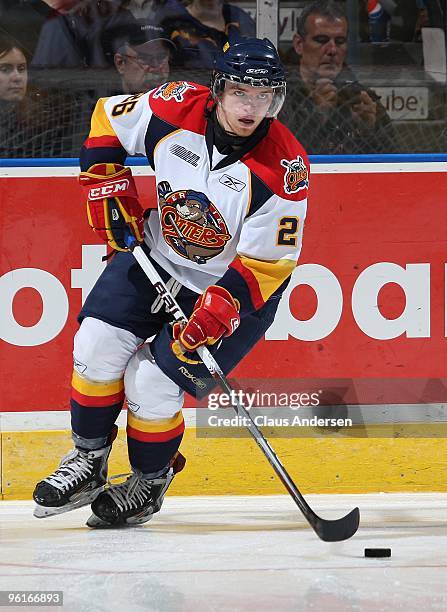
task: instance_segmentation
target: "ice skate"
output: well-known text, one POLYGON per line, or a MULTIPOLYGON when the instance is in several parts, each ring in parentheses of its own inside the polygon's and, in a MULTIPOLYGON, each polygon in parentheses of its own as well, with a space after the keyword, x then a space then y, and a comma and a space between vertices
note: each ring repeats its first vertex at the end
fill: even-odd
MULTIPOLYGON (((134 470, 123 483, 113 485, 110 481, 110 486, 96 498, 92 504, 93 513, 86 523, 90 528, 106 528, 137 525, 145 523, 151 519, 155 513, 159 511, 162 505, 165 494, 176 473, 182 470, 186 462, 185 458, 178 452, 166 473, 156 478, 146 478, 139 470, 134 470)), ((111 479, 123 477, 124 474, 111 479)))
POLYGON ((49 476, 37 484, 32 497, 36 503, 33 515, 37 518, 43 518, 63 513, 88 505, 104 490, 107 480, 107 463, 113 440, 116 435, 115 429, 108 446, 95 450, 86 450, 75 448, 63 458, 58 468, 49 476))

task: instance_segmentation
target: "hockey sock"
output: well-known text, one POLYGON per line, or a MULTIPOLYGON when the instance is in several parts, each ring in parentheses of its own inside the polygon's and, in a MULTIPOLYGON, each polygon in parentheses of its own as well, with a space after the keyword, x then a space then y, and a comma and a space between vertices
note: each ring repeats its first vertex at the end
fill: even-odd
POLYGON ((71 420, 73 433, 84 439, 99 439, 108 437, 122 408, 124 399, 124 386, 123 379, 107 382, 97 382, 91 381, 79 375, 75 370, 72 377, 71 411, 71 420))
POLYGON ((129 460, 131 465, 145 474, 155 473, 167 466, 169 462, 178 450, 183 436, 184 428, 184 422, 181 410, 170 419, 152 420, 143 419, 128 411, 127 432, 129 460))

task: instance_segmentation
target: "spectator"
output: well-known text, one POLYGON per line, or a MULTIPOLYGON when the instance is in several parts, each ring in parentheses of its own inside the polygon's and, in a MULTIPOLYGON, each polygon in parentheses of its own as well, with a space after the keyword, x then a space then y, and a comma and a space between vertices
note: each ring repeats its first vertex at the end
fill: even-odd
POLYGON ((112 43, 114 54, 114 64, 121 80, 119 93, 136 93, 149 90, 167 81, 169 76, 169 56, 175 49, 175 45, 165 35, 161 27, 151 24, 139 24, 123 33, 119 33, 112 43))
POLYGON ((4 35, 0 35, 0 157, 44 157, 63 154, 62 145, 63 129, 56 111, 57 107, 44 92, 28 89, 28 77, 27 60, 24 49, 14 39, 4 35))
POLYGON ((247 13, 237 6, 218 0, 187 0, 183 3, 176 0, 168 0, 165 6, 161 6, 156 16, 156 22, 161 24, 170 35, 171 40, 175 43, 177 50, 174 60, 174 65, 195 69, 208 69, 212 68, 215 52, 223 47, 225 43, 234 41, 241 37, 255 37, 255 23, 247 13))
POLYGON ((105 68, 111 65, 104 52, 102 40, 106 32, 110 29, 116 30, 118 28, 125 29, 135 23, 135 19, 130 11, 124 8, 121 2, 105 0, 81 0, 83 1, 63 3, 59 7, 45 23, 42 28, 32 62, 32 66, 40 68, 72 67, 88 67, 105 68))
POLYGON ((2 32, 14 38, 21 47, 25 48, 31 56, 34 52, 41 27, 52 12, 52 10, 48 3, 43 0, 0 0, 0 22, 2 32))
POLYGON ((23 101, 26 95, 28 78, 27 69, 27 61, 24 53, 12 39, 8 39, 2 35, 0 50, 0 99, 3 106, 10 104, 14 105, 23 101))
POLYGON ((340 5, 330 0, 317 0, 303 10, 298 23, 298 30, 294 37, 293 44, 299 59, 297 79, 295 83, 291 82, 291 93, 288 97, 289 101, 281 117, 310 154, 339 154, 396 152, 394 131, 385 109, 374 92, 360 84, 346 64, 348 25, 346 16, 340 5))

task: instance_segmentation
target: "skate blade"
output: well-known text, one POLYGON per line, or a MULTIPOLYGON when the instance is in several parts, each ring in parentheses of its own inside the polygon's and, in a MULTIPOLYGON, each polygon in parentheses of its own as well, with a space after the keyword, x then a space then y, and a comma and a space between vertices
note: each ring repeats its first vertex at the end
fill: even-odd
POLYGON ((33 514, 34 518, 45 518, 65 513, 91 504, 101 492, 105 489, 105 485, 100 487, 89 493, 89 495, 85 495, 81 498, 75 501, 60 507, 47 507, 37 504, 34 509, 33 514))
POLYGON ((89 528, 96 529, 104 529, 116 527, 116 525, 111 524, 104 521, 98 517, 94 514, 92 514, 87 521, 86 524, 89 528))
POLYGON ((87 526, 93 529, 114 529, 126 528, 138 525, 143 524, 149 521, 153 518, 153 513, 145 517, 127 519, 127 521, 122 523, 109 523, 96 516, 94 513, 89 518, 86 523, 87 526))

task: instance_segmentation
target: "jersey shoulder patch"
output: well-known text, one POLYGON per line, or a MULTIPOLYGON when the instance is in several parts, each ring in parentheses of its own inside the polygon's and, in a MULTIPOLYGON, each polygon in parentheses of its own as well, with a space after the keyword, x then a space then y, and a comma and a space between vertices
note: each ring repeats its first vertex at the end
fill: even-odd
POLYGON ((251 151, 241 160, 249 167, 249 169, 271 189, 273 193, 285 199, 298 201, 306 199, 308 190, 310 167, 306 151, 291 132, 279 120, 274 120, 266 137, 251 151))
POLYGON ((175 81, 162 84, 157 88, 152 91, 149 97, 149 102, 152 112, 161 119, 179 128, 192 131, 200 134, 204 134, 206 130, 206 125, 205 110, 210 91, 208 88, 195 83, 184 81, 175 81))

